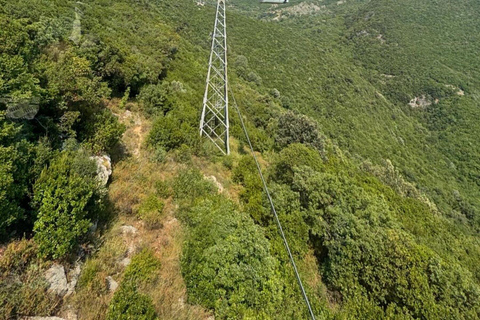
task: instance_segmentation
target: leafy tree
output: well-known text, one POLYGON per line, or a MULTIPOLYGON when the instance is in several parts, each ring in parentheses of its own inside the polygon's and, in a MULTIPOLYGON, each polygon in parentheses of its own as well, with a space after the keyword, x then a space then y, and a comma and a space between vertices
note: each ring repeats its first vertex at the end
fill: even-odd
POLYGON ((222 318, 242 318, 249 310, 258 315, 275 314, 275 306, 281 298, 279 280, 276 276, 275 271, 278 262, 271 256, 268 242, 262 233, 261 229, 253 224, 252 220, 237 210, 232 203, 219 197, 204 201, 192 209, 189 215, 190 232, 182 263, 182 270, 190 294, 189 299, 194 303, 199 303, 208 308, 214 309, 217 317, 222 318))
POLYGON ((184 144, 192 146, 196 144, 198 140, 198 132, 191 127, 190 124, 183 119, 178 118, 174 115, 168 113, 167 115, 158 117, 153 124, 152 128, 148 137, 148 143, 154 146, 163 148, 167 151, 177 148, 184 144))
POLYGON ((108 109, 104 109, 94 115, 91 120, 87 125, 85 134, 89 135, 88 141, 94 153, 99 153, 103 152, 112 153, 113 149, 117 145, 126 129, 125 125, 120 123, 115 115, 108 109))
POLYGON ((147 85, 142 88, 138 97, 139 101, 143 104, 144 109, 147 114, 152 115, 160 114, 164 115, 171 109, 166 100, 167 90, 164 84, 151 84, 151 85, 147 85))
POLYGON ((20 134, 21 128, 5 119, 4 113, 0 111, 0 238, 5 238, 9 235, 15 233, 15 229, 12 230, 11 226, 29 219, 26 215, 29 208, 25 204, 28 200, 29 183, 33 173, 29 171, 29 166, 34 155, 34 151, 31 144, 22 139, 20 134))
POLYGON ((323 153, 324 149, 324 139, 319 132, 318 125, 311 119, 303 115, 298 115, 290 111, 280 116, 278 124, 277 133, 275 139, 276 143, 282 148, 293 143, 300 143, 308 145, 323 153))

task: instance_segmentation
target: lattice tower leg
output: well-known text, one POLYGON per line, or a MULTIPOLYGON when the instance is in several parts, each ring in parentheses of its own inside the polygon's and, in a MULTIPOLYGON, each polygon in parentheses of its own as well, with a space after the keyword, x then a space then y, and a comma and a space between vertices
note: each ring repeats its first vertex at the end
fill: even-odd
POLYGON ((206 86, 203 102, 203 106, 200 124, 200 135, 208 137, 224 154, 230 154, 229 143, 228 88, 227 67, 227 40, 226 29, 225 0, 218 0, 217 5, 216 16, 213 35, 212 36, 212 44, 207 77, 206 86))

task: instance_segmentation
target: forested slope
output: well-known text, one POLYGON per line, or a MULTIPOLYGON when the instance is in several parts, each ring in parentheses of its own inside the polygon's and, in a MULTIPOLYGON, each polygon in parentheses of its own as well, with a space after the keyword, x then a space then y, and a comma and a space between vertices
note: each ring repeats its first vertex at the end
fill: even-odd
MULTIPOLYGON (((298 319, 307 317, 296 281, 265 198, 237 118, 231 117, 232 156, 220 156, 211 144, 198 136, 198 122, 205 81, 215 2, 175 1, 20 1, 0 0, 0 234, 5 245, 0 254, 0 319, 39 315, 62 315, 70 309, 81 319, 206 319, 212 314, 218 319, 298 319), (74 294, 53 294, 44 273, 53 263, 82 267, 74 294), (94 157, 109 154, 113 160, 113 174, 109 184, 99 183, 94 157), (9 107, 39 100, 39 110, 32 121, 10 117, 9 107), (113 278, 120 284, 112 289, 113 278)), ((228 5, 229 68, 231 85, 267 176, 280 217, 318 319, 476 319, 480 317, 480 217, 479 66, 479 5, 474 1, 331 1, 294 1, 284 6, 264 6, 245 0, 239 0, 228 5)))

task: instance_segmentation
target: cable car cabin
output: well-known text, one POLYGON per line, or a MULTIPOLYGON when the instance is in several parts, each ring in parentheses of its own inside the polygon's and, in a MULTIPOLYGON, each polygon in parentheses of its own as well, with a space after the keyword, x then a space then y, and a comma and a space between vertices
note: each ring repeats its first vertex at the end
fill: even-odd
POLYGON ((259 0, 260 3, 273 4, 282 4, 287 3, 290 1, 288 0, 259 0))

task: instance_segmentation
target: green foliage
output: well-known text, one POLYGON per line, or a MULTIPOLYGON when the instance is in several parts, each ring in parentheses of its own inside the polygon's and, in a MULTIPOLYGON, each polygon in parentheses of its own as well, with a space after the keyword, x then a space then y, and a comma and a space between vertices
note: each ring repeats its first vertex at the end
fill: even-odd
POLYGON ((27 196, 29 181, 33 173, 29 171, 29 166, 32 160, 34 153, 32 146, 25 139, 21 139, 20 134, 21 127, 14 124, 5 119, 3 112, 0 111, 0 238, 4 238, 12 234, 11 226, 23 221, 30 219, 26 216, 28 208, 24 203, 28 200, 27 196))
MULTIPOLYGON (((267 9, 249 0, 238 0, 229 10, 230 79, 256 150, 263 153, 271 188, 284 229, 301 269, 312 249, 319 269, 310 263, 307 290, 318 315, 329 297, 338 318, 372 319, 385 318, 478 318, 480 273, 478 236, 480 196, 479 92, 478 51, 478 4, 471 1, 401 1, 324 1, 325 7, 298 16, 299 2, 267 9), (411 108, 406 103, 422 95, 433 103, 426 108, 411 108), (361 164, 358 168, 349 157, 361 164), (285 114, 280 108, 293 110, 285 114)), ((294 278, 286 262, 282 244, 264 198, 254 164, 249 157, 242 157, 237 166, 225 159, 225 167, 233 170, 234 181, 242 185, 240 196, 242 211, 224 199, 208 199, 216 190, 193 166, 190 155, 201 153, 198 132, 198 112, 204 90, 213 8, 193 6, 189 0, 167 1, 140 1, 92 2, 83 7, 82 28, 75 44, 68 39, 74 15, 72 6, 64 2, 2 0, 0 4, 0 98, 27 99, 41 97, 38 121, 11 122, 0 118, 0 234, 5 238, 31 231, 35 221, 36 238, 44 255, 69 251, 82 235, 94 213, 95 193, 86 161, 72 162, 63 159, 75 138, 96 152, 110 152, 124 130, 103 103, 111 95, 120 96, 130 88, 129 96, 138 98, 148 116, 156 116, 148 141, 154 158, 161 162, 172 149, 184 168, 171 186, 158 185, 158 195, 173 196, 180 205, 179 216, 189 225, 182 266, 190 299, 213 309, 218 318, 304 318, 294 278)), ((116 294, 108 317, 153 318, 151 303, 141 292, 141 284, 126 281, 116 294)), ((28 303, 36 291, 44 299, 45 284, 32 291, 2 283, 0 287, 16 293, 3 305, 49 315, 48 308, 29 309, 28 303)), ((25 249, 25 259, 12 253, 5 268, 23 269, 33 250, 25 249)), ((159 200, 153 195, 141 203, 141 212, 158 212, 159 200)), ((243 150, 245 143, 237 118, 231 117, 231 132, 243 150)))
POLYGON ((190 211, 188 219, 190 227, 189 236, 182 261, 182 271, 190 293, 189 298, 192 303, 199 303, 208 308, 214 309, 217 318, 242 318, 247 314, 266 317, 275 313, 275 306, 281 299, 281 285, 275 271, 278 262, 269 254, 269 245, 260 228, 252 223, 251 219, 237 210, 233 204, 221 198, 214 198, 200 203, 190 211))
POLYGON ((138 291, 138 286, 147 282, 152 281, 155 277, 155 272, 160 268, 160 263, 151 250, 147 249, 143 249, 142 251, 134 256, 130 264, 125 271, 124 278, 118 291, 114 295, 109 307, 107 315, 107 319, 137 319, 150 320, 157 319, 156 313, 151 298, 143 294, 138 291))
POLYGON ((312 147, 320 152, 324 152, 324 139, 322 138, 317 125, 314 121, 305 116, 297 115, 292 112, 286 112, 279 119, 277 133, 275 139, 276 143, 282 148, 283 148, 293 143, 300 143, 308 145, 312 147))
POLYGON ((295 143, 290 145, 279 153, 272 168, 272 172, 270 175, 274 181, 289 185, 293 184, 294 168, 300 166, 307 166, 316 170, 323 168, 323 162, 319 152, 302 144, 295 143))
POLYGON ((134 319, 145 320, 153 320, 157 319, 151 298, 138 292, 136 287, 131 284, 122 284, 119 289, 114 295, 109 307, 106 319, 109 320, 130 320, 134 319))
POLYGON ((115 115, 114 116, 110 110, 103 110, 99 113, 94 115, 91 124, 87 125, 87 131, 91 137, 88 141, 94 153, 99 153, 104 152, 111 153, 114 147, 117 145, 126 129, 124 125, 118 122, 118 120, 115 115))
POLYGON ((188 123, 182 120, 173 115, 169 114, 165 116, 158 117, 154 123, 148 137, 148 143, 155 147, 164 149, 167 151, 177 148, 184 144, 192 146, 195 145, 198 139, 198 132, 191 127, 188 123))
POLYGON ((159 197, 155 194, 149 194, 146 199, 142 201, 138 210, 139 216, 145 221, 147 228, 157 228, 161 226, 161 221, 164 216, 163 211, 165 205, 163 201, 159 199, 159 197))
POLYGON ((119 107, 120 109, 124 109, 127 103, 130 96, 130 91, 131 91, 130 87, 127 87, 127 89, 124 94, 120 102, 119 107))
POLYGON ((147 85, 142 88, 137 98, 142 104, 145 112, 150 115, 166 114, 170 109, 170 107, 166 101, 167 91, 165 85, 161 84, 150 84, 152 85, 147 85))
POLYGON ((144 249, 134 256, 130 264, 127 268, 124 275, 124 282, 130 282, 139 284, 144 283, 153 279, 156 271, 160 268, 160 264, 159 260, 155 257, 153 252, 148 249, 144 249))
POLYGON ((202 173, 197 169, 192 169, 181 170, 178 175, 175 179, 173 183, 173 195, 175 200, 182 204, 189 206, 193 204, 197 199, 216 192, 217 191, 214 185, 210 182, 204 179, 202 173))
POLYGON ((38 211, 38 217, 34 224, 35 240, 39 247, 39 253, 43 256, 57 258, 65 256, 73 250, 82 236, 86 234, 91 223, 91 219, 95 217, 95 206, 97 185, 95 179, 96 167, 93 161, 83 160, 81 155, 70 152, 63 152, 50 163, 49 167, 43 170, 34 187, 34 206, 38 211))

